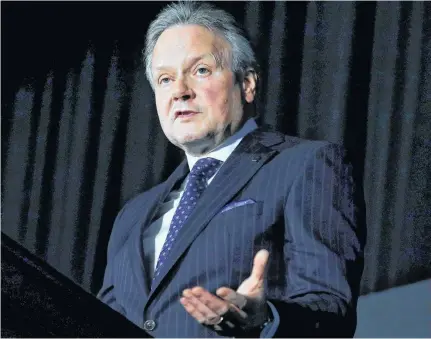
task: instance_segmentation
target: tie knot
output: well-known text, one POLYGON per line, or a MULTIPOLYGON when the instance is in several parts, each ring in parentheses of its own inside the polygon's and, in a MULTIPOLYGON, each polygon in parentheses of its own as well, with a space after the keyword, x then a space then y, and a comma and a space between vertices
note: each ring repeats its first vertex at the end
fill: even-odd
POLYGON ((208 179, 212 177, 222 163, 221 161, 213 158, 207 157, 208 158, 203 158, 198 160, 193 167, 190 173, 191 177, 192 176, 208 179))

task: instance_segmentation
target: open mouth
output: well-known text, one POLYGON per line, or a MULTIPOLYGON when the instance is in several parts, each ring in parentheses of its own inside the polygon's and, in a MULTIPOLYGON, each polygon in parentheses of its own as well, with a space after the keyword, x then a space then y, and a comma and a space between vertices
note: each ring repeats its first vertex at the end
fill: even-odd
POLYGON ((175 114, 175 118, 181 118, 179 119, 187 118, 191 117, 197 114, 198 114, 198 112, 187 110, 183 111, 176 111, 175 114))

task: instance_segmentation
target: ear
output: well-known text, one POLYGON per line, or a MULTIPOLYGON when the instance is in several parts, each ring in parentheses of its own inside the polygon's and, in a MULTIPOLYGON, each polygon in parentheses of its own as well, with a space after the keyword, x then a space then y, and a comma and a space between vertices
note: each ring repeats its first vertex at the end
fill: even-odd
POLYGON ((251 103, 254 101, 256 93, 256 88, 257 82, 258 80, 257 75, 254 69, 248 69, 244 77, 242 85, 243 89, 244 97, 247 103, 251 103))

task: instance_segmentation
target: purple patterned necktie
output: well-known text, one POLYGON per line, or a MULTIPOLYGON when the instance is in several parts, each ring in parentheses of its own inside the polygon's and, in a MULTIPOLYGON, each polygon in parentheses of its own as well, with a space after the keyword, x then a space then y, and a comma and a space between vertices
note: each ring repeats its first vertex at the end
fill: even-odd
POLYGON ((168 233, 157 262, 156 268, 154 273, 153 282, 160 272, 160 269, 167 258, 173 244, 178 233, 193 210, 200 196, 207 186, 207 180, 211 178, 220 166, 222 162, 213 158, 202 158, 196 162, 189 175, 187 183, 179 204, 174 214, 168 233))

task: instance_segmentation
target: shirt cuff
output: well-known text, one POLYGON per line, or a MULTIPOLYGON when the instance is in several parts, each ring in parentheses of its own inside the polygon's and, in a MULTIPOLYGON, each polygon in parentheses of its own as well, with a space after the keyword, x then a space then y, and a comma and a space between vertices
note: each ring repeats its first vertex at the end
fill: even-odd
POLYGON ((260 338, 273 338, 279 326, 280 322, 280 317, 278 312, 274 305, 269 301, 267 301, 268 306, 269 306, 271 317, 272 320, 266 323, 263 328, 260 335, 260 338))

